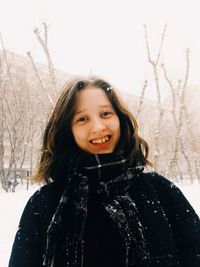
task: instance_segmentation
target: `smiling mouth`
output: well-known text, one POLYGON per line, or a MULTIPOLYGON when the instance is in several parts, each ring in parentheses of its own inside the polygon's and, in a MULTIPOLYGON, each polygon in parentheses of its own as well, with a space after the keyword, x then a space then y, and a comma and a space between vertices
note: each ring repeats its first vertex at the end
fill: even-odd
POLYGON ((111 139, 111 135, 108 135, 102 138, 99 138, 93 139, 89 141, 91 144, 100 145, 98 144, 103 144, 107 142, 111 139))

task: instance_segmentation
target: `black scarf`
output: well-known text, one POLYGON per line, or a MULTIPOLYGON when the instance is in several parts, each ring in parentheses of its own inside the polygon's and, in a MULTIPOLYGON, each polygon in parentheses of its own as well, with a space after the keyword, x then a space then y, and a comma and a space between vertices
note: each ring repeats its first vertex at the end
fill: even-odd
POLYGON ((126 253, 126 260, 125 265, 126 267, 138 265, 144 267, 149 266, 150 259, 147 247, 143 228, 138 216, 137 207, 129 195, 129 191, 130 187, 139 174, 143 171, 143 167, 139 166, 133 168, 128 166, 128 156, 120 152, 109 154, 101 154, 97 155, 91 154, 81 153, 73 155, 70 159, 67 159, 67 165, 64 172, 66 184, 64 192, 61 197, 59 204, 48 228, 47 235, 47 243, 44 258, 43 266, 50 267, 55 266, 54 261, 56 250, 56 240, 61 235, 65 237, 66 266, 73 267, 83 267, 84 253, 84 236, 85 224, 87 216, 88 206, 88 199, 90 194, 97 194, 107 214, 113 222, 113 226, 117 228, 124 244, 124 248, 126 253), (90 181, 87 174, 93 171, 98 177, 90 181), (116 176, 107 177, 111 174, 113 169, 118 169, 116 176))

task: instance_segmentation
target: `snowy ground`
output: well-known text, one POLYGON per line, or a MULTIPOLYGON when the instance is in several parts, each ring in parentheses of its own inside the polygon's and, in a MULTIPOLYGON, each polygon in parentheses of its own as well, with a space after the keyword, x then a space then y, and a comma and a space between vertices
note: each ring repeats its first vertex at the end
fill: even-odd
MULTIPOLYGON (((1 216, 0 223, 0 267, 7 267, 13 241, 15 233, 17 229, 18 224, 21 214, 26 203, 30 196, 39 188, 35 186, 31 188, 28 192, 26 189, 17 187, 17 192, 13 193, 7 193, 0 191, 0 212, 1 216)), ((192 205, 199 216, 200 216, 200 184, 194 184, 192 185, 178 185, 189 201, 192 205)))

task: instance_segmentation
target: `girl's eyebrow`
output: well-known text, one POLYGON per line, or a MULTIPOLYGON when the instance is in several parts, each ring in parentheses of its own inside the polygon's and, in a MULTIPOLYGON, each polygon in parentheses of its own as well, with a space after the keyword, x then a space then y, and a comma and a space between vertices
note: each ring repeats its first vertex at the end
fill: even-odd
POLYGON ((75 112, 74 116, 75 115, 77 115, 87 110, 85 109, 75 112))
MULTIPOLYGON (((112 105, 108 104, 106 105, 100 105, 97 107, 102 108, 112 108, 112 105)), ((88 109, 84 109, 80 110, 74 113, 76 114, 74 114, 75 116, 81 113, 86 111, 88 109)))
POLYGON ((113 106, 110 104, 106 104, 108 105, 99 105, 100 109, 102 106, 103 108, 107 107, 111 108, 113 106))

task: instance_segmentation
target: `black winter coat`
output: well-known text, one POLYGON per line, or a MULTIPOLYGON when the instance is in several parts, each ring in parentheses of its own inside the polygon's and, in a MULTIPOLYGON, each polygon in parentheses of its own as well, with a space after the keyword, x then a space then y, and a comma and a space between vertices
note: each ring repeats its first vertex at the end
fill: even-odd
MULTIPOLYGON (((147 242, 152 262, 150 267, 164 267, 168 266, 179 267, 200 267, 200 221, 194 210, 177 187, 169 181, 156 173, 141 173, 131 189, 131 195, 136 205, 139 212, 140 220, 144 228, 147 242)), ((44 186, 33 195, 28 202, 24 210, 15 239, 9 264, 9 267, 42 267, 43 255, 45 249, 47 228, 56 209, 63 189, 63 184, 57 181, 44 186)), ((125 255, 119 235, 113 227, 108 219, 105 215, 101 205, 95 197, 90 197, 85 232, 85 248, 84 267, 124 267, 124 259, 125 255)), ((61 265, 57 267, 65 267, 61 265)))

